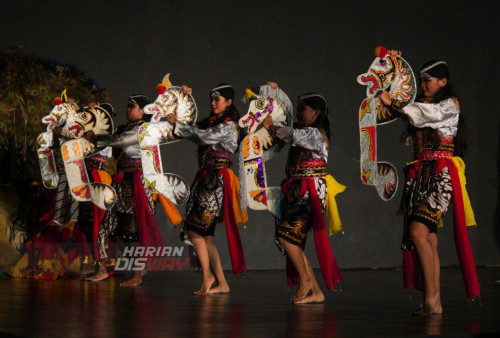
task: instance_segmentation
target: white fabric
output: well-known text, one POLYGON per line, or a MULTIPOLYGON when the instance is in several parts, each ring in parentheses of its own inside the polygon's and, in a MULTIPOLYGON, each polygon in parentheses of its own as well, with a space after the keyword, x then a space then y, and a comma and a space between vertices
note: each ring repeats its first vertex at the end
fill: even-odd
POLYGON ((302 159, 309 159, 322 158, 326 163, 328 160, 328 144, 323 134, 317 128, 311 127, 307 127, 300 129, 294 129, 290 127, 282 127, 277 130, 276 136, 285 142, 290 143, 294 146, 298 146, 311 151, 302 159))
POLYGON ((422 128, 429 127, 433 129, 437 129, 441 136, 456 136, 459 116, 460 111, 451 97, 438 103, 411 103, 404 107, 401 112, 408 117, 411 124, 418 128, 422 128))
POLYGON ((121 148, 123 151, 122 156, 129 158, 141 158, 140 146, 138 141, 137 132, 140 126, 139 125, 132 127, 132 129, 124 131, 124 132, 117 136, 116 140, 110 144, 111 147, 116 148, 121 148))
POLYGON ((225 150, 234 153, 238 146, 238 128, 236 123, 232 121, 225 122, 209 128, 203 129, 177 121, 175 127, 174 134, 182 138, 189 139, 199 145, 211 145, 214 150, 225 150))

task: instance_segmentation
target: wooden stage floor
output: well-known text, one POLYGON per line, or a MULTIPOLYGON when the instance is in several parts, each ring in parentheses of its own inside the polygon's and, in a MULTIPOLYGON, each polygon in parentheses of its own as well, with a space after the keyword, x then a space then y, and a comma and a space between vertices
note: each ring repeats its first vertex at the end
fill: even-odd
MULTIPOLYGON (((73 280, 0 279, 0 336, 102 337, 283 337, 384 337, 438 335, 457 337, 500 337, 500 267, 478 268, 482 294, 482 306, 468 304, 459 268, 446 268, 442 270, 442 300, 445 314, 426 318, 409 315, 419 301, 401 288, 402 272, 393 270, 343 270, 343 292, 327 292, 324 304, 294 305, 289 302, 290 292, 285 286, 285 271, 250 271, 243 279, 227 274, 232 294, 222 295, 194 296, 190 293, 199 286, 201 274, 194 271, 153 273, 148 274, 140 288, 122 288, 117 285, 125 276, 118 276, 96 283, 73 280)), ((320 272, 316 271, 318 279, 323 286, 320 272)))

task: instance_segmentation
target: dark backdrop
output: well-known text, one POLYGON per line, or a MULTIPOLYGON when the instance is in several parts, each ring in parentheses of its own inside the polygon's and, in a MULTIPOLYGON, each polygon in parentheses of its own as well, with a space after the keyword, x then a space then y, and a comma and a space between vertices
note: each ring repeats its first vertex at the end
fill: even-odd
MULTIPOLYGON (((208 114, 208 90, 219 81, 232 83, 240 96, 246 86, 262 84, 267 80, 277 81, 294 102, 297 95, 309 91, 321 92, 329 101, 332 137, 328 169, 348 189, 337 200, 346 234, 330 239, 341 268, 376 267, 397 267, 401 263, 399 246, 402 233, 402 218, 396 215, 401 190, 391 202, 380 201, 372 187, 362 185, 359 176, 358 108, 365 95, 365 88, 356 83, 357 75, 366 71, 373 59, 374 46, 381 45, 402 50, 404 58, 416 69, 428 59, 442 58, 448 61, 463 112, 466 116, 470 148, 466 156, 468 188, 479 227, 470 234, 477 265, 500 264, 499 237, 499 134, 500 120, 495 98, 499 90, 498 74, 497 1, 407 1, 403 2, 369 1, 36 1, 3 1, 0 5, 0 50, 23 44, 25 53, 71 64, 88 73, 102 86, 110 90, 119 123, 125 122, 124 110, 128 94, 140 92, 156 98, 155 86, 167 72, 172 73, 172 83, 192 86, 200 111, 200 119, 208 114)), ((250 211, 250 222, 241 232, 249 270, 284 268, 284 260, 273 244, 274 221, 270 213, 250 211)), ((411 159, 409 150, 399 140, 404 126, 399 121, 379 128, 379 159, 390 161, 400 168, 411 159)), ((163 147, 163 155, 169 171, 180 174, 190 182, 196 171, 195 145, 186 141, 163 147)), ((447 217, 440 235, 440 249, 443 266, 458 264, 453 241, 451 217, 447 217)), ((268 163, 270 184, 277 185, 283 177, 285 155, 268 163)), ((161 209, 156 216, 169 245, 178 245, 178 232, 166 221, 161 209)), ((216 237, 225 267, 230 267, 223 227, 219 226, 216 237)), ((314 257, 313 242, 311 237, 306 251, 314 257)), ((237 101, 240 111, 246 111, 245 105, 237 101)))

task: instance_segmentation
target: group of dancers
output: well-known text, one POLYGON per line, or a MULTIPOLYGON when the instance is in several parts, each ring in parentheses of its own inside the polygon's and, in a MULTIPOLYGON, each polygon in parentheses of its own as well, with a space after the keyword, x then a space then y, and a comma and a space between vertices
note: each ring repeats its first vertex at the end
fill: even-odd
MULTIPOLYGON (((172 223, 181 224, 186 237, 193 246, 202 274, 201 286, 194 291, 195 295, 230 293, 230 287, 224 274, 219 253, 214 241, 214 232, 218 222, 225 221, 234 274, 245 272, 242 244, 235 224, 247 222, 247 211, 241 211, 239 205, 239 181, 231 169, 231 156, 239 149, 242 133, 238 125, 239 114, 234 104, 235 92, 232 86, 226 83, 219 83, 210 90, 210 115, 193 125, 178 120, 176 114, 167 115, 166 120, 172 125, 175 137, 192 141, 198 145, 198 171, 192 184, 184 219, 174 205, 164 197, 154 193, 143 178, 140 148, 137 133, 139 127, 149 119, 143 108, 152 102, 147 96, 138 94, 128 97, 126 114, 127 124, 119 128, 106 148, 86 159, 86 165, 93 180, 113 185, 117 195, 117 201, 111 209, 104 211, 89 202, 76 205, 71 199, 59 200, 53 220, 54 225, 63 225, 72 219, 79 229, 90 228, 90 254, 95 262, 94 271, 84 279, 95 283, 109 276, 108 264, 115 256, 114 243, 119 241, 133 245, 162 247, 163 241, 154 217, 155 203, 160 201, 172 223), (116 160, 116 168, 107 171, 106 165, 111 157, 116 160), (62 221, 61 211, 69 215, 62 221)), ((432 60, 419 69, 420 91, 416 101, 405 106, 399 112, 408 123, 407 143, 412 147, 415 160, 405 168, 405 183, 401 206, 404 222, 403 250, 414 253, 405 257, 405 286, 424 290, 424 304, 415 313, 419 315, 441 314, 443 310, 440 297, 439 258, 437 248, 437 230, 452 200, 456 203, 457 187, 461 186, 460 158, 465 148, 464 125, 458 102, 451 83, 448 66, 445 61, 432 60), (423 279, 418 279, 414 270, 410 276, 407 267, 423 272, 423 279)), ((308 233, 313 231, 317 256, 327 288, 334 289, 342 278, 330 245, 324 215, 339 217, 327 211, 329 202, 345 188, 326 173, 331 135, 328 103, 324 96, 317 93, 309 92, 298 96, 294 126, 278 126, 269 116, 261 123, 271 138, 282 146, 289 145, 285 177, 281 186, 280 211, 275 223, 275 242, 287 259, 287 274, 289 285, 299 284, 291 301, 296 304, 324 302, 325 298, 304 250, 308 233)), ((135 273, 120 286, 133 287, 141 284, 146 273, 145 269, 135 273)), ((389 93, 383 90, 379 96, 383 105, 393 106, 389 93)), ((61 179, 58 189, 62 197, 67 185, 61 179)), ((97 136, 87 133, 83 136, 90 142, 95 142, 97 136)), ((393 58, 401 54, 397 51, 388 51, 393 58)), ((183 85, 183 92, 190 94, 192 89, 183 85)), ((275 90, 279 85, 269 81, 269 86, 275 90)), ((106 109, 111 109, 106 105, 99 105, 106 109)))

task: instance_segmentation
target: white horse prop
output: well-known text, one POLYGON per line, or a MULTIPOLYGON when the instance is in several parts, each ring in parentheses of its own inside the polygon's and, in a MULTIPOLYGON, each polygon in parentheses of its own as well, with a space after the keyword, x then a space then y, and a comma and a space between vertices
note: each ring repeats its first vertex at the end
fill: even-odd
POLYGON ((250 101, 247 113, 239 119, 240 128, 248 128, 248 134, 241 143, 239 156, 240 166, 240 176, 241 209, 244 210, 247 206, 255 210, 268 210, 279 217, 279 209, 280 187, 268 187, 265 166, 265 162, 277 154, 282 148, 271 137, 268 132, 261 124, 267 116, 271 116, 275 125, 280 126, 291 126, 293 122, 293 106, 287 95, 280 88, 272 89, 268 84, 260 87, 258 95, 248 88, 245 92, 246 100, 250 101))
POLYGON ((61 146, 61 152, 67 177, 70 193, 75 200, 82 202, 90 201, 100 208, 106 210, 112 207, 116 200, 116 193, 113 187, 106 184, 97 182, 91 182, 88 173, 85 163, 85 157, 93 155, 95 146, 83 137, 86 131, 93 131, 96 136, 114 134, 114 126, 111 114, 112 108, 109 104, 103 104, 92 108, 87 108, 74 114, 69 116, 62 130, 62 136, 70 139, 61 146))
POLYGON ((367 86, 366 93, 367 97, 363 101, 359 109, 360 150, 360 159, 361 179, 364 184, 374 186, 382 200, 389 201, 394 197, 398 186, 398 177, 396 169, 391 163, 377 160, 377 126, 392 122, 399 117, 397 110, 414 101, 416 94, 416 79, 410 66, 401 56, 391 57, 385 47, 377 47, 375 51, 376 57, 370 66, 368 72, 359 75, 357 79, 359 84, 367 86), (384 106, 378 96, 381 90, 387 90, 391 97, 392 107, 384 106))
POLYGON ((152 188, 154 193, 160 193, 175 204, 182 204, 186 202, 189 196, 189 186, 183 178, 177 175, 169 173, 164 173, 160 151, 160 145, 169 143, 180 140, 173 134, 174 126, 164 119, 170 114, 177 114, 177 120, 191 125, 196 122, 197 114, 197 109, 195 101, 191 94, 184 93, 181 87, 172 86, 169 80, 169 73, 163 79, 162 83, 157 86, 157 91, 159 94, 155 102, 144 107, 144 113, 152 115, 150 122, 142 124, 138 131, 138 138, 141 149, 141 157, 145 182, 152 188))
POLYGON ((44 187, 48 189, 54 189, 57 187, 59 180, 59 176, 57 169, 55 155, 52 149, 54 142, 53 128, 63 126, 66 122, 69 116, 76 114, 78 107, 71 103, 63 103, 63 98, 65 95, 65 90, 60 98, 56 98, 54 101, 55 105, 50 114, 42 118, 43 123, 47 124, 46 132, 42 133, 38 136, 36 141, 41 175, 44 187))

